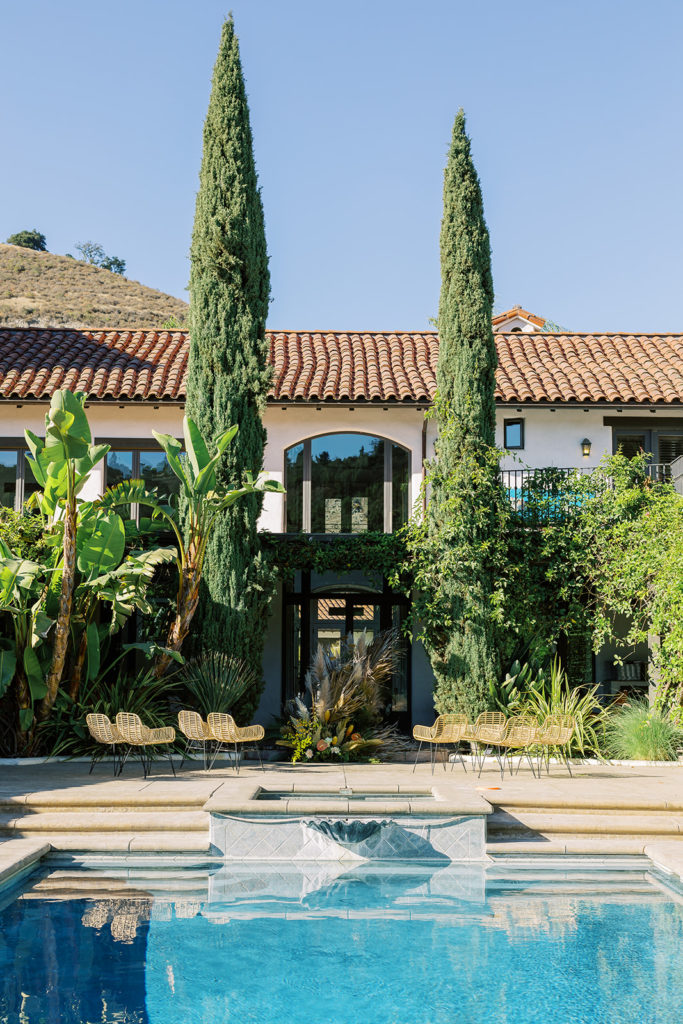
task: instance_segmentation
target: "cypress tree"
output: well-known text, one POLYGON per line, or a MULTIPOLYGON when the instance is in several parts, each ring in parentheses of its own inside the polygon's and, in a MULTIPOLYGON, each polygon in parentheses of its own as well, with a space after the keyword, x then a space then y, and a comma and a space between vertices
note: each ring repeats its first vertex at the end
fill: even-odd
POLYGON ((465 117, 462 109, 456 114, 447 165, 444 176, 443 211, 440 240, 442 282, 438 317, 440 346, 437 367, 438 413, 454 417, 460 437, 492 446, 495 442, 495 371, 497 359, 492 327, 493 295, 489 235, 485 220, 480 184, 470 155, 470 141, 465 130, 465 117))
MULTIPOLYGON (((187 388, 187 410, 204 436, 211 439, 234 423, 239 425, 238 434, 228 448, 217 473, 219 484, 229 487, 243 484, 247 474, 262 470, 265 435, 262 419, 270 377, 265 327, 270 288, 263 211, 255 166, 248 106, 237 40, 232 15, 223 25, 203 137, 203 152, 191 250, 190 307, 191 338, 187 388)), ((257 525, 262 496, 250 495, 225 512, 216 527, 207 549, 201 598, 193 630, 193 649, 219 649, 246 660, 260 676, 270 582, 260 549, 257 525)), ((259 694, 252 694, 251 705, 242 709, 246 718, 253 711, 259 694)))
POLYGON ((435 704, 440 712, 463 711, 473 717, 487 706, 489 689, 499 670, 494 613, 495 606, 496 558, 501 548, 501 494, 497 479, 498 464, 495 449, 495 382, 496 352, 492 328, 493 289, 489 242, 479 181, 471 157, 462 109, 455 118, 444 182, 444 203, 440 242, 442 282, 438 319, 440 344, 437 372, 436 412, 439 428, 435 460, 430 473, 431 492, 425 525, 426 534, 423 557, 432 563, 427 578, 431 580, 431 614, 439 617, 425 641, 436 677, 435 704))

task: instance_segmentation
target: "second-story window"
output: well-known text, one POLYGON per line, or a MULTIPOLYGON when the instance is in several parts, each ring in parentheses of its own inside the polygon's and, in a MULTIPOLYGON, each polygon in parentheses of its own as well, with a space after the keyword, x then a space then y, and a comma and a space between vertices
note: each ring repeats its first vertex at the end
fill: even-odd
POLYGON ((287 450, 285 454, 286 502, 286 532, 336 533, 391 532, 399 528, 408 518, 409 504, 410 454, 406 449, 384 438, 357 433, 339 433, 309 439, 287 450))
POLYGON ((513 419, 504 419, 504 448, 514 450, 524 449, 524 419, 518 418, 513 419))

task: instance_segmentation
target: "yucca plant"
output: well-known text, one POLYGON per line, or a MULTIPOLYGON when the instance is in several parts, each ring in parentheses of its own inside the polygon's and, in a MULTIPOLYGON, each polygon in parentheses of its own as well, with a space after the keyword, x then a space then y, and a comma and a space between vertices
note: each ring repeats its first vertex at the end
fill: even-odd
POLYGON ((683 744, 683 732, 662 712, 649 706, 647 702, 638 700, 613 710, 606 722, 606 751, 611 758, 632 760, 675 761, 683 744))
POLYGON ((186 691, 188 703, 205 718, 210 713, 233 714, 235 707, 246 692, 251 689, 255 690, 259 683, 257 675, 247 663, 240 659, 234 658, 222 651, 210 651, 197 658, 187 662, 179 674, 180 681, 186 691))
POLYGON ((600 756, 604 743, 606 717, 607 712, 597 697, 597 686, 586 687, 571 687, 565 672, 560 663, 559 658, 555 658, 551 664, 549 689, 541 691, 530 691, 520 713, 532 714, 540 724, 551 714, 560 713, 569 715, 575 720, 575 729, 568 750, 569 756, 576 755, 584 756, 591 753, 600 756))

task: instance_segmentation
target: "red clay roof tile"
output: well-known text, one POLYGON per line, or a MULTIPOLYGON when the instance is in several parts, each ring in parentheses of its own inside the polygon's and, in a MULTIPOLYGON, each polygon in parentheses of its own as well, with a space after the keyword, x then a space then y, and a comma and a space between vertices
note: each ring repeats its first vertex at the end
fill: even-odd
MULTIPOLYGON (((497 401, 505 403, 604 403, 683 404, 683 335, 581 335, 561 333, 497 333, 497 401)), ((88 392, 90 400, 137 401, 184 401, 189 342, 187 332, 145 331, 139 332, 0 329, 0 400, 47 400, 59 386, 88 392)), ((271 401, 430 402, 434 394, 439 338, 433 333, 268 332, 269 358, 273 368, 271 401)))

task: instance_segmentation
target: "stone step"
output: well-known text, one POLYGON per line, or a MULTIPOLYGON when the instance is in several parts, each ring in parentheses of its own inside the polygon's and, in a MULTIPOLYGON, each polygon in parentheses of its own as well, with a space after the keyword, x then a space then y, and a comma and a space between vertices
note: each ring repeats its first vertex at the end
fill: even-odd
POLYGON ((58 832, 63 833, 85 832, 89 833, 144 832, 204 832, 208 835, 209 815, 201 811, 175 811, 156 812, 147 810, 124 812, 117 810, 96 812, 74 811, 66 809, 62 812, 54 810, 49 812, 20 814, 0 813, 0 834, 26 834, 58 832))
POLYGON ((75 832, 58 832, 46 833, 45 837, 54 851, 74 853, 196 853, 211 853, 211 845, 207 828, 205 832, 162 832, 158 831, 81 833, 75 832))
POLYGON ((572 794, 554 796, 550 794, 536 796, 533 791, 522 794, 497 793, 493 791, 481 791, 484 798, 495 807, 512 811, 527 809, 531 811, 554 813, 558 811, 565 813, 575 813, 598 812, 607 814, 638 813, 654 814, 661 813, 676 813, 683 814, 683 771, 681 777, 681 798, 673 800, 654 796, 646 798, 635 796, 631 799, 625 798, 600 796, 583 798, 572 794))
POLYGON ((547 838, 540 836, 533 840, 526 840, 512 837, 505 840, 495 839, 487 843, 486 851, 489 856, 559 856, 566 855, 587 856, 627 856, 644 854, 648 841, 646 837, 589 837, 563 836, 555 835, 547 838))
POLYGON ((565 835, 590 835, 639 836, 650 835, 683 836, 683 815, 667 814, 638 814, 604 815, 600 813, 591 814, 578 812, 566 813, 558 811, 553 813, 540 813, 519 809, 512 812, 498 809, 487 820, 487 835, 491 840, 507 835, 536 833, 545 835, 557 833, 565 835))

